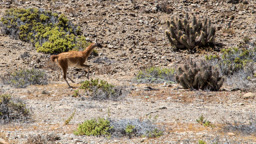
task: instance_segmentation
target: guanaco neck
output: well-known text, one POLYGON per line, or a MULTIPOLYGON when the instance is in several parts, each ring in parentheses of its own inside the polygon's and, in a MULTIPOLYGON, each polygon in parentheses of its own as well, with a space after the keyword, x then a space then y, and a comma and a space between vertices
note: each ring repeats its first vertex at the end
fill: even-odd
POLYGON ((84 57, 87 58, 88 58, 88 57, 91 53, 93 49, 97 46, 97 45, 93 43, 91 44, 82 52, 84 57))

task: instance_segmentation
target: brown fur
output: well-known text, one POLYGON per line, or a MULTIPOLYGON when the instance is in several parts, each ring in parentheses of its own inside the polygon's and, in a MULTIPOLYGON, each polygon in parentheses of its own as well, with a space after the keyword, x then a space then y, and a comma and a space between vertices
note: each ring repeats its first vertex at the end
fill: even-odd
MULTIPOLYGON (((51 61, 56 62, 56 59, 59 66, 60 66, 63 71, 63 77, 64 79, 67 83, 69 87, 71 87, 70 86, 67 80, 66 81, 68 67, 77 67, 88 68, 87 75, 88 80, 89 78, 89 65, 86 65, 84 64, 94 48, 101 46, 98 44, 93 43, 87 47, 84 51, 74 51, 64 52, 57 55, 53 55, 50 57, 51 61)), ((67 77, 73 82, 74 82, 71 78, 67 77)))

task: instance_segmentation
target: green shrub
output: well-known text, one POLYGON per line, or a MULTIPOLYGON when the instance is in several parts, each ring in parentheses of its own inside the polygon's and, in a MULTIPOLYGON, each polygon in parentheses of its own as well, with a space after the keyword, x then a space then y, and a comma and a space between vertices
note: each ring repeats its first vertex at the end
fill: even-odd
POLYGON ((200 141, 199 139, 198 144, 207 144, 205 141, 201 140, 200 141))
POLYGON ((0 95, 0 121, 6 122, 15 121, 24 121, 28 119, 29 117, 29 110, 27 109, 25 103, 20 100, 13 99, 10 95, 4 94, 2 95, 0 95))
POLYGON ((140 83, 161 83, 166 82, 173 83, 175 80, 175 70, 171 68, 163 68, 155 67, 151 67, 144 70, 139 71, 137 75, 136 76, 136 81, 140 83))
POLYGON ((220 54, 216 56, 210 55, 206 56, 206 58, 211 64, 219 69, 220 75, 225 76, 226 78, 225 82, 230 88, 235 89, 254 91, 256 86, 256 83, 252 81, 256 77, 254 72, 256 71, 256 47, 254 48, 250 48, 246 49, 244 48, 240 49, 236 48, 223 49, 220 54))
POLYGON ((77 131, 74 132, 75 135, 79 135, 96 136, 111 136, 110 131, 113 128, 110 125, 110 121, 103 118, 99 118, 96 120, 97 119, 87 120, 83 122, 83 123, 78 126, 77 131))
POLYGON ((126 133, 129 137, 130 139, 132 137, 132 133, 135 133, 135 128, 134 130, 135 126, 133 125, 127 125, 125 131, 126 133))
POLYGON ((154 138, 159 137, 163 135, 163 131, 156 128, 152 131, 148 131, 147 134, 149 138, 154 138))
POLYGON ((203 115, 202 114, 199 118, 199 119, 196 120, 198 123, 206 127, 213 127, 214 126, 210 121, 206 120, 205 119, 203 115))
POLYGON ((89 81, 90 80, 85 81, 81 84, 80 89, 84 89, 87 92, 89 92, 93 99, 103 100, 106 99, 117 100, 118 98, 123 96, 127 94, 123 87, 115 87, 115 86, 110 84, 106 81, 97 79, 92 79, 89 81))
POLYGON ((81 28, 73 24, 68 20, 66 16, 62 14, 58 15, 57 13, 53 13, 49 11, 45 11, 34 8, 30 8, 28 9, 13 9, 7 10, 1 20, 3 26, 2 30, 5 34, 9 35, 14 38, 20 39, 20 40, 32 43, 36 47, 37 51, 47 53, 58 53, 73 50, 77 50, 81 47, 86 48, 89 44, 82 35, 81 28))
POLYGON ((220 55, 210 55, 206 56, 206 60, 215 61, 217 61, 216 65, 218 66, 223 74, 224 75, 228 75, 226 76, 232 75, 240 70, 245 69, 248 64, 252 62, 256 62, 256 48, 252 49, 243 49, 233 48, 230 48, 226 49, 222 49, 220 55))
POLYGON ((23 70, 19 70, 3 77, 2 76, 2 80, 5 84, 9 84, 17 88, 24 88, 28 86, 29 85, 34 85, 36 84, 43 85, 47 84, 47 75, 43 72, 41 70, 31 69, 25 69, 23 70))

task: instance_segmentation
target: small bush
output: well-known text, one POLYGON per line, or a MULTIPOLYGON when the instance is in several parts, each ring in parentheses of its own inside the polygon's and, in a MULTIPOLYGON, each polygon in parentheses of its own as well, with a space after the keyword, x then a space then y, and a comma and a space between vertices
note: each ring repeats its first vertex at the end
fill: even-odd
POLYGON ((149 120, 142 121, 137 119, 124 119, 116 121, 112 120, 111 119, 110 124, 113 128, 111 130, 111 135, 114 137, 119 137, 128 136, 129 138, 133 137, 137 137, 144 136, 152 138, 154 137, 158 137, 162 135, 163 135, 163 131, 161 130, 156 126, 149 120))
POLYGON ((115 87, 115 86, 110 84, 106 81, 97 79, 92 79, 89 81, 85 81, 81 84, 80 89, 83 89, 90 93, 90 94, 94 100, 103 100, 108 99, 113 100, 117 100, 122 97, 126 95, 127 93, 127 91, 123 89, 125 88, 119 87, 115 87))
POLYGON ((2 27, 2 32, 8 35, 13 38, 22 40, 23 41, 32 43, 36 47, 37 51, 47 53, 58 53, 67 51, 72 50, 77 50, 81 47, 86 48, 89 44, 85 39, 85 38, 82 34, 81 28, 75 25, 67 19, 67 18, 64 14, 58 15, 57 13, 53 13, 49 11, 45 11, 41 9, 33 8, 27 9, 10 9, 6 11, 0 22, 0 26, 2 27))
POLYGON ((33 69, 27 69, 25 70, 20 70, 12 73, 1 78, 3 82, 3 83, 12 85, 13 86, 17 88, 24 88, 30 85, 37 85, 35 84, 43 85, 47 84, 47 75, 43 72, 39 70, 33 69))
POLYGON ((135 126, 131 125, 127 125, 125 131, 125 132, 129 137, 130 138, 131 138, 133 133, 135 133, 135 128, 134 130, 135 126))
POLYGON ((206 120, 205 119, 203 115, 202 114, 199 118, 199 119, 196 120, 198 123, 206 127, 213 127, 214 126, 210 121, 206 120))
POLYGON ((253 62, 256 62, 256 48, 252 49, 242 49, 234 48, 231 48, 227 49, 223 49, 221 52, 220 56, 216 55, 212 55, 206 56, 206 60, 209 60, 213 62, 220 68, 222 74, 227 76, 232 75, 240 70, 245 69, 247 69, 249 64, 253 62))
POLYGON ((136 77, 136 81, 140 83, 161 83, 165 82, 174 83, 175 81, 175 70, 171 68, 163 68, 155 67, 151 67, 145 70, 141 71, 140 70, 136 77))
POLYGON ((25 103, 20 100, 13 99, 10 95, 4 94, 5 95, 0 95, 0 120, 5 123, 5 122, 16 121, 24 121, 28 119, 29 117, 29 110, 27 109, 25 103))
POLYGON ((77 131, 74 132, 75 135, 79 135, 96 136, 111 136, 110 131, 113 128, 110 125, 110 121, 103 118, 99 118, 96 120, 97 119, 87 120, 85 121, 81 124, 79 126, 77 130, 77 131))
POLYGON ((26 144, 53 144, 57 143, 54 141, 60 140, 60 137, 54 134, 50 134, 44 135, 39 134, 37 135, 30 135, 27 140, 26 144))
POLYGON ((225 82, 227 85, 232 87, 236 89, 247 90, 255 90, 256 83, 252 81, 251 80, 256 78, 255 74, 256 68, 256 48, 241 49, 235 48, 230 48, 228 49, 223 49, 221 54, 219 55, 210 55, 206 56, 206 58, 211 64, 219 69, 220 75, 225 76, 227 77, 225 82))

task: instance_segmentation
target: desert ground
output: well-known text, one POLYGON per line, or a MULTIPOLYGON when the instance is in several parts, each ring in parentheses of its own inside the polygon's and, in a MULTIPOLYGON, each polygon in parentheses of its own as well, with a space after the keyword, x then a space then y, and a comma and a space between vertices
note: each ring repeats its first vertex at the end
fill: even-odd
POLYGON ((153 66, 167 68, 176 66, 184 63, 186 58, 201 59, 208 54, 217 54, 221 51, 206 51, 198 53, 189 53, 185 51, 177 52, 173 50, 165 34, 167 29, 166 21, 175 16, 186 13, 192 13, 200 18, 207 17, 211 19, 213 24, 216 28, 216 42, 221 43, 218 49, 225 49, 239 46, 246 35, 252 44, 256 42, 256 0, 244 0, 237 2, 230 0, 223 1, 217 0, 173 0, 169 1, 139 0, 76 0, 68 1, 64 0, 54 1, 49 0, 33 1, 0 1, 0 17, 4 15, 5 10, 12 8, 28 8, 33 7, 65 14, 72 22, 81 26, 83 34, 89 42, 99 41, 104 47, 95 49, 99 52, 98 56, 91 55, 87 62, 92 65, 90 78, 104 80, 113 85, 122 87, 125 92, 124 96, 117 100, 92 100, 89 95, 79 88, 81 82, 88 80, 83 74, 82 69, 69 68, 68 75, 74 79, 75 83, 70 83, 74 88, 69 88, 63 78, 61 69, 49 59, 51 55, 37 52, 34 46, 29 43, 14 39, 4 34, 0 33, 0 77, 21 69, 35 68, 44 71, 47 75, 48 84, 44 85, 31 85, 24 88, 17 88, 0 82, 0 94, 8 94, 15 98, 24 101, 31 114, 30 120, 25 122, 0 123, 0 143, 9 143, 26 144, 31 137, 41 136, 45 141, 40 143, 78 144, 89 143, 170 143, 174 144, 179 143, 186 144, 203 142, 210 143, 256 143, 256 91, 236 89, 224 83, 219 91, 209 91, 184 89, 177 83, 136 83, 136 76, 139 71, 153 66), (163 136, 152 138, 137 136, 130 138, 128 136, 107 138, 102 136, 78 136, 73 133, 81 122, 87 120, 100 117, 115 120, 149 120, 163 131, 163 136), (201 124, 196 121, 202 115, 214 125, 209 127, 201 124), (74 116, 68 125, 63 124, 75 110, 74 116), (52 136, 52 139, 47 139, 47 136, 52 136), (74 92, 80 93, 75 97, 74 92))

